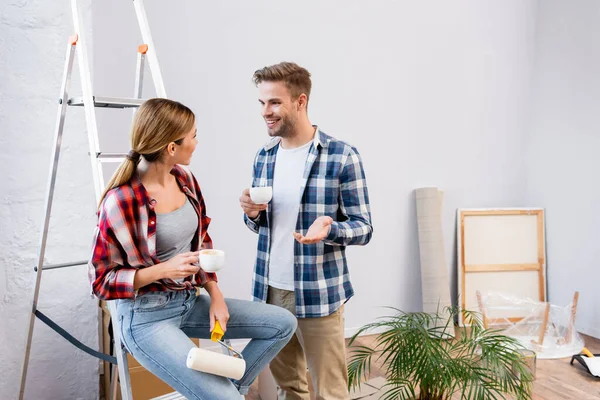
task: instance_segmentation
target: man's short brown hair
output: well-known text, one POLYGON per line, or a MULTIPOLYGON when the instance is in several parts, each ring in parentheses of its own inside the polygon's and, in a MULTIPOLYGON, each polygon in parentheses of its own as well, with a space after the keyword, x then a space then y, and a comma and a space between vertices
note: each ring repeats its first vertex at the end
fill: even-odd
POLYGON ((264 81, 269 82, 283 82, 290 91, 293 98, 296 98, 303 93, 309 98, 312 85, 309 72, 304 68, 292 62, 281 62, 281 63, 265 67, 256 71, 253 76, 253 82, 257 85, 264 81))

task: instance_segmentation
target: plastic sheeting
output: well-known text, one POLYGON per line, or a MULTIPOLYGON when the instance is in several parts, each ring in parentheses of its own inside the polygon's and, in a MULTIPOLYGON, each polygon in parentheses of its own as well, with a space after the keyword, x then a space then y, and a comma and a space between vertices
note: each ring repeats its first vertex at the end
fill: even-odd
POLYGON ((562 358, 571 356, 580 352, 584 346, 583 338, 575 330, 574 325, 576 301, 562 307, 528 298, 521 298, 503 293, 490 292, 481 294, 480 311, 488 328, 503 330, 503 334, 515 338, 526 348, 535 351, 538 359, 562 358))

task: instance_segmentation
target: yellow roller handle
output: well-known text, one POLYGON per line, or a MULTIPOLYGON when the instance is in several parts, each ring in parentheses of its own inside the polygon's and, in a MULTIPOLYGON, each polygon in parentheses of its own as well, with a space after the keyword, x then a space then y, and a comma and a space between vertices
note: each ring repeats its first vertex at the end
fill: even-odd
POLYGON ((586 356, 590 358, 594 358, 595 357, 588 349, 584 347, 582 350, 582 353, 586 355, 586 356))
POLYGON ((213 331, 211 333, 211 340, 216 342, 220 340, 224 336, 224 332, 218 320, 217 321, 216 319, 215 324, 213 331))

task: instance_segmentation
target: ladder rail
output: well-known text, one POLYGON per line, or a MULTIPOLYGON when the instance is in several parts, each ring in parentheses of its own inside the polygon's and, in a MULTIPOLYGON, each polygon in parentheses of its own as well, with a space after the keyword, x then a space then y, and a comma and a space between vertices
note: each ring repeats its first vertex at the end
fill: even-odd
MULTIPOLYGON (((136 67, 136 73, 134 89, 134 98, 138 99, 142 98, 143 89, 144 73, 144 66, 146 58, 146 54, 149 48, 150 47, 146 44, 138 46, 138 51, 136 67)), ((134 115, 136 110, 135 109, 133 113, 134 115)))
POLYGON ((61 98, 59 102, 57 122, 55 128, 54 139, 51 158, 52 168, 51 166, 46 192, 46 201, 38 255, 36 278, 28 331, 25 350, 24 360, 22 371, 19 399, 23 399, 28 369, 33 331, 35 321, 39 292, 47 242, 50 218, 59 160, 67 106, 68 93, 70 86, 70 82, 74 59, 76 44, 76 38, 69 40, 66 55, 66 59, 61 86, 61 98))
MULTIPOLYGON (((106 302, 111 316, 112 322, 114 345, 113 351, 117 359, 117 374, 113 374, 113 383, 118 379, 120 384, 122 400, 133 400, 130 377, 128 370, 128 365, 127 354, 126 354, 121 341, 121 324, 118 318, 116 300, 111 300, 106 302)), ((114 398, 110 400, 117 400, 114 398)))
POLYGON ((158 59, 155 45, 151 35, 150 28, 144 6, 143 0, 133 0, 134 7, 136 12, 137 18, 142 36, 142 40, 148 47, 146 55, 156 91, 156 97, 166 98, 167 96, 158 59))
MULTIPOLYGON (((95 112, 92 82, 90 73, 91 71, 88 56, 85 35, 86 37, 85 25, 80 15, 79 4, 80 0, 71 0, 74 28, 80 39, 80 46, 77 52, 83 100, 88 137, 89 150, 92 155, 99 153, 99 145, 96 116, 95 112)), ((94 158, 90 157, 93 173, 94 187, 97 201, 99 201, 105 187, 101 165, 95 162, 94 158)))

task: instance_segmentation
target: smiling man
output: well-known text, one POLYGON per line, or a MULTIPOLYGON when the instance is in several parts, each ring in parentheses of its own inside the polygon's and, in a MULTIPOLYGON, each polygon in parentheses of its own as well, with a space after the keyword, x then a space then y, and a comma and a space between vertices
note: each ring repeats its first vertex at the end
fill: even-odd
POLYGON ((271 363, 270 368, 279 388, 279 399, 310 399, 306 370, 308 366, 317 399, 349 399, 345 353, 343 307, 354 293, 350 280, 344 249, 349 245, 366 245, 372 236, 371 217, 367 186, 360 156, 357 149, 326 134, 310 123, 307 112, 311 88, 310 72, 294 63, 285 62, 257 70, 253 79, 259 90, 259 102, 270 140, 256 155, 253 171, 253 186, 273 186, 273 196, 270 204, 256 204, 251 200, 248 189, 243 191, 240 201, 247 227, 259 234, 253 285, 253 299, 287 308, 298 317, 298 328, 294 337, 271 363))

